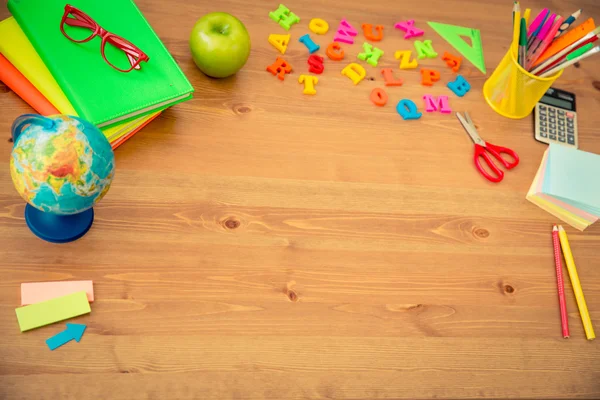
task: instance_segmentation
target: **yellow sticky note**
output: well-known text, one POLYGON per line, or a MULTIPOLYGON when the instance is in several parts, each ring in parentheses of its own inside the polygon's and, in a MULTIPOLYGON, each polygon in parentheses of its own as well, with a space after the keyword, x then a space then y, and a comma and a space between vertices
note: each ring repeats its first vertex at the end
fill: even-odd
POLYGON ((92 312, 85 291, 78 292, 57 298, 15 309, 19 325, 22 332, 71 318, 92 312))

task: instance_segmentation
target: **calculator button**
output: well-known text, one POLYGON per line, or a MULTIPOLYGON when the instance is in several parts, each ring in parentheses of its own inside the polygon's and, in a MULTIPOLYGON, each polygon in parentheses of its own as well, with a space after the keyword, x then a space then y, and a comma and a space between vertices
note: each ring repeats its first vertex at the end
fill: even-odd
POLYGON ((570 128, 568 128, 567 131, 568 134, 573 135, 574 135, 574 130, 570 128))
POLYGON ((540 132, 540 137, 545 138, 549 137, 548 136, 547 133, 543 132, 540 132))
POLYGON ((556 118, 552 116, 549 117, 549 122, 552 123, 556 122, 556 118))
POLYGON ((575 141, 574 136, 570 135, 568 136, 567 137, 567 143, 573 145, 575 144, 575 141))
POLYGON ((564 130, 559 130, 558 133, 559 136, 565 136, 565 134, 564 130))
POLYGON ((539 106, 540 110, 546 110, 546 107, 542 105, 539 106))
POLYGON ((565 121, 561 119, 558 121, 558 123, 560 126, 564 126, 565 125, 565 121))
POLYGON ((562 116, 566 115, 565 114, 565 111, 561 110, 558 110, 558 114, 562 116))
POLYGON ((567 111, 566 116, 571 119, 574 118, 574 114, 570 112, 568 112, 567 111))
POLYGON ((556 130, 551 128, 552 129, 549 129, 550 136, 551 135, 556 135, 556 130))
POLYGON ((556 124, 554 123, 550 123, 549 126, 551 129, 555 129, 556 128, 556 124))
POLYGON ((554 135, 549 135, 549 139, 552 140, 556 141, 557 137, 554 135))
POLYGON ((565 137, 558 137, 559 142, 565 143, 566 140, 565 137))
POLYGON ((542 115, 540 117, 541 122, 542 121, 546 121, 547 120, 546 116, 542 115))
POLYGON ((551 114, 555 114, 555 109, 551 108, 550 110, 549 108, 549 113, 551 114))

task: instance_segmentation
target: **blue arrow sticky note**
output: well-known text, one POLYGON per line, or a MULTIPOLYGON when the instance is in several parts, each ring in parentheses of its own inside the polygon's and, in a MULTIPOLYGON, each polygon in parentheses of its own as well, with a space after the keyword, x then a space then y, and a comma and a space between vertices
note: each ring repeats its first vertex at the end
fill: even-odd
POLYGON ((86 328, 86 325, 82 324, 76 324, 66 323, 66 330, 65 330, 50 338, 45 341, 51 351, 67 343, 72 340, 79 342, 81 339, 86 328))

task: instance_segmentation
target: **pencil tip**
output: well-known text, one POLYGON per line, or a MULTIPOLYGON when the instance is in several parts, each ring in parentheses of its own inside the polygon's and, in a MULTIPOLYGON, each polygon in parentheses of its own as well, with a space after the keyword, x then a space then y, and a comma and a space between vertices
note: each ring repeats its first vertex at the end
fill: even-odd
POLYGON ((557 225, 553 225, 553 231, 558 231, 558 229, 557 225))
POLYGON ((563 229, 562 225, 559 225, 558 227, 559 231, 564 231, 564 227, 563 229))

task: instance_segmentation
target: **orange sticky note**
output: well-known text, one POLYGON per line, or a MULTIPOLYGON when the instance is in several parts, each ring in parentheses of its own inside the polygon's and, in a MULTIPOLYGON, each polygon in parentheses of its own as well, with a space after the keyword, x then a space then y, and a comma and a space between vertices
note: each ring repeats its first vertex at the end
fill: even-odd
POLYGON ((85 291, 89 302, 94 302, 93 281, 89 280, 84 281, 55 281, 45 282, 23 283, 21 285, 21 305, 27 305, 34 304, 71 294, 83 291, 85 291))

